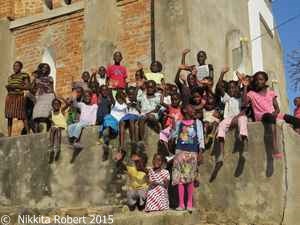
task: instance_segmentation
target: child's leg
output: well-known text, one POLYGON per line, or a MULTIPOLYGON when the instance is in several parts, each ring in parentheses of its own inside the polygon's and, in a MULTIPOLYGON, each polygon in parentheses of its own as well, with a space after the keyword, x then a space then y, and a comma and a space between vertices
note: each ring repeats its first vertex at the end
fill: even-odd
POLYGON ((181 183, 179 184, 178 185, 179 202, 179 208, 184 209, 185 209, 184 198, 184 192, 185 192, 184 188, 184 184, 181 183))
POLYGON ((157 134, 158 133, 160 132, 160 124, 158 120, 155 116, 154 114, 148 114, 146 118, 146 120, 149 126, 150 124, 151 128, 152 126, 154 130, 157 134))
POLYGON ((138 123, 139 127, 139 132, 141 142, 142 141, 144 141, 145 129, 146 118, 144 117, 140 118, 140 119, 138 123))
POLYGON ((23 121, 24 127, 28 135, 30 132, 28 121, 29 120, 25 119, 23 121))
POLYGON ((129 123, 129 130, 130 138, 131 142, 135 142, 137 141, 136 139, 136 135, 135 130, 136 132, 135 126, 135 122, 134 120, 130 120, 129 123))
POLYGON ((194 186, 194 182, 192 182, 188 184, 188 196, 187 207, 188 209, 192 209, 193 207, 193 194, 194 186))
POLYGON ((13 122, 13 118, 8 118, 8 136, 11 136, 12 134, 12 128, 13 122))
POLYGON ((50 147, 53 147, 54 145, 54 137, 56 132, 56 128, 52 127, 50 130, 50 135, 49 133, 50 137, 50 147))
POLYGON ((247 126, 248 121, 246 116, 239 116, 238 120, 238 124, 240 137, 246 137, 247 139, 248 135, 248 131, 247 126))
POLYGON ((119 126, 119 147, 123 149, 124 148, 125 132, 125 128, 126 122, 124 121, 120 121, 119 126))
POLYGON ((219 162, 223 161, 224 157, 224 152, 225 136, 228 131, 233 118, 232 117, 224 119, 219 125, 218 128, 218 133, 217 135, 219 143, 220 148, 220 152, 217 157, 216 160, 218 162, 219 162))
POLYGON ((265 130, 264 137, 267 144, 269 139, 270 137, 271 139, 272 150, 273 156, 279 154, 277 140, 277 135, 276 120, 275 116, 269 113, 267 113, 263 115, 262 119, 263 125, 264 123, 265 130))
POLYGON ((285 114, 283 118, 284 119, 286 123, 292 124, 295 129, 299 129, 300 127, 300 119, 296 117, 286 114, 285 114))

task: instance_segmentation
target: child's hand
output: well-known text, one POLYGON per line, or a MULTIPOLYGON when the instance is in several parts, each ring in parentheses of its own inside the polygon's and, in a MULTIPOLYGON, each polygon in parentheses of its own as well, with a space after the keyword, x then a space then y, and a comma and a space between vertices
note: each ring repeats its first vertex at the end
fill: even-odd
POLYGON ((221 73, 226 74, 230 69, 227 65, 223 67, 221 71, 221 73))
POLYGON ((179 69, 184 70, 186 70, 187 66, 186 68, 186 65, 181 64, 180 66, 179 64, 179 69))
POLYGON ((184 49, 182 53, 184 55, 189 54, 187 53, 191 52, 191 49, 184 49))
POLYGON ((93 68, 91 70, 92 75, 96 75, 97 73, 97 69, 93 68))

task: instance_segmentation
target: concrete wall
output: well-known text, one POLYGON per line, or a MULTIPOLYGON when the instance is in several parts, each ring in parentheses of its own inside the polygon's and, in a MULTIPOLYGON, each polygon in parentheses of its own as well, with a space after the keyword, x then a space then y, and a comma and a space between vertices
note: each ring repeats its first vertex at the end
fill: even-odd
MULTIPOLYGON (((170 0, 162 1, 156 0, 155 15, 156 45, 156 51, 157 59, 162 61, 167 80, 173 81, 179 64, 180 64, 181 53, 183 49, 188 48, 193 50, 187 57, 187 64, 197 64, 196 55, 199 50, 205 50, 208 56, 207 63, 213 64, 215 69, 215 82, 218 78, 222 68, 226 63, 232 68, 231 50, 237 40, 230 40, 232 32, 240 33, 240 37, 248 40, 244 45, 243 69, 246 73, 251 74, 257 71, 252 71, 252 45, 250 33, 248 5, 248 1, 244 0, 231 0, 229 5, 227 0, 206 0, 202 1, 194 0, 170 0)), ((284 68, 282 58, 282 52, 279 39, 275 31, 273 39, 268 39, 267 35, 262 39, 263 65, 264 70, 270 72, 276 72, 280 88, 280 96, 282 100, 282 107, 283 111, 288 111, 288 104, 285 91, 285 85, 284 68)), ((225 79, 232 79, 233 75, 232 69, 225 79)), ((262 28, 261 34, 268 33, 262 28)))
POLYGON ((2 82, 1 81, 0 90, 0 105, 3 110, 1 111, 0 116, 0 132, 4 133, 5 130, 6 132, 6 125, 4 115, 5 97, 7 92, 4 84, 6 84, 8 76, 12 73, 12 37, 11 33, 9 29, 9 23, 10 22, 5 19, 1 19, 3 20, 0 20, 0 49, 1 53, 0 58, 0 74, 2 82))
MULTIPOLYGON (((73 164, 69 163, 73 152, 64 139, 64 143, 60 160, 52 165, 47 165, 47 151, 48 139, 46 134, 0 139, 0 208, 4 206, 9 207, 23 206, 42 209, 68 207, 98 207, 124 203, 124 191, 126 190, 124 178, 115 176, 114 169, 114 163, 110 161, 103 163, 101 159, 101 146, 97 145, 97 127, 87 129, 83 136, 84 149, 73 164)), ((200 208, 203 214, 209 213, 216 223, 221 221, 224 216, 238 223, 265 224, 278 224, 295 225, 300 218, 297 212, 300 208, 299 201, 299 195, 300 185, 296 178, 298 169, 298 162, 300 158, 299 150, 296 146, 300 145, 300 139, 291 128, 285 126, 279 126, 278 138, 280 147, 285 153, 285 160, 277 161, 268 160, 269 166, 273 165, 273 172, 271 177, 266 177, 267 158, 263 140, 263 127, 259 124, 249 124, 250 131, 248 153, 245 153, 246 161, 243 172, 239 178, 234 176, 238 161, 238 153, 233 154, 235 140, 233 131, 227 138, 225 164, 212 184, 208 182, 214 165, 213 158, 209 152, 205 153, 204 163, 200 168, 201 180, 201 186, 198 188, 196 206, 200 208)), ((157 141, 157 136, 149 131, 147 142, 149 147, 147 151, 150 159, 157 148, 153 143, 157 141)))

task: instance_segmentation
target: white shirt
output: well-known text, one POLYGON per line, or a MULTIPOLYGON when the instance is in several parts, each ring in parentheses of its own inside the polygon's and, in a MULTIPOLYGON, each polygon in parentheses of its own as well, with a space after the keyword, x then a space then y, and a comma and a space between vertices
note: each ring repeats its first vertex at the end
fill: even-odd
POLYGON ((118 121, 120 121, 122 118, 123 117, 127 114, 128 110, 127 105, 126 103, 121 104, 117 101, 116 100, 115 104, 111 110, 111 115, 118 121))
POLYGON ((86 104, 82 102, 78 102, 77 105, 81 112, 80 115, 80 122, 83 122, 88 124, 89 125, 95 125, 96 123, 96 118, 97 114, 98 106, 97 104, 89 105, 86 104))
POLYGON ((224 104, 225 102, 224 117, 224 118, 233 117, 238 115, 241 111, 241 107, 242 101, 241 103, 241 98, 230 97, 226 92, 225 94, 221 99, 224 104))
POLYGON ((138 94, 137 99, 141 104, 141 114, 143 115, 152 111, 156 109, 156 107, 160 105, 160 95, 159 93, 155 93, 153 97, 148 97, 146 93, 146 92, 139 91, 138 94))
POLYGON ((99 86, 105 85, 106 83, 106 78, 107 80, 106 76, 103 78, 102 79, 98 73, 96 76, 97 81, 99 84, 99 86))

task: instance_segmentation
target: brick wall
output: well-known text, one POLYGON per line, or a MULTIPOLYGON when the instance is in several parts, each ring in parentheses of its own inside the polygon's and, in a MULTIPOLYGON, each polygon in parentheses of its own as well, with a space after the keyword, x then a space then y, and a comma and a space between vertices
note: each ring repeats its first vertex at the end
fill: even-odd
MULTIPOLYGON (((78 12, 73 14, 57 18, 47 22, 43 22, 13 30, 15 38, 15 60, 19 60, 23 62, 24 66, 24 72, 31 73, 36 69, 38 64, 41 62, 45 47, 52 49, 56 65, 56 92, 58 96, 66 97, 70 95, 71 91, 71 86, 72 80, 79 80, 82 70, 82 63, 83 61, 82 56, 83 34, 84 25, 83 18, 83 12, 78 12)), ((14 128, 14 134, 19 134, 23 123, 18 123, 14 128)))
POLYGON ((121 0, 123 1, 118 1, 117 6, 120 7, 121 15, 120 21, 121 25, 121 29, 118 46, 121 51, 122 51, 125 63, 129 70, 130 78, 134 80, 134 74, 136 70, 136 63, 139 61, 143 63, 147 68, 150 61, 151 55, 151 19, 150 15, 151 1, 149 0, 121 0))
POLYGON ((13 12, 13 0, 0 0, 0 18, 11 16, 13 12))
MULTIPOLYGON (((43 12, 48 10, 46 6, 45 5, 44 0, 0 0, 0 18, 9 16, 15 19, 21 18, 23 17, 35 15, 43 12)), ((63 6, 64 4, 64 0, 52 0, 53 2, 53 9, 58 8, 63 6)), ((72 0, 72 3, 75 3, 84 0, 72 0)))

